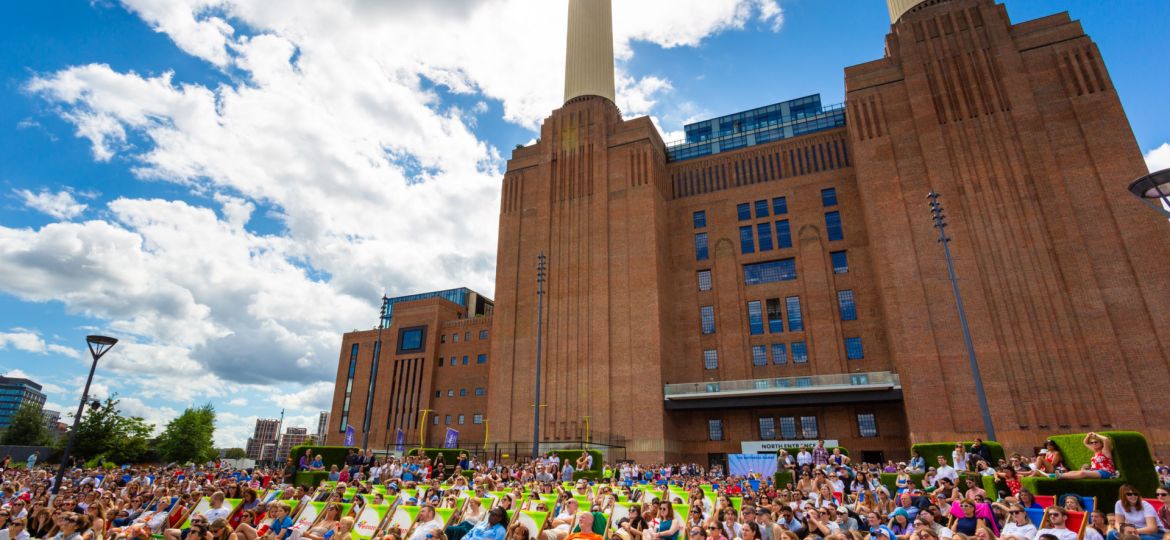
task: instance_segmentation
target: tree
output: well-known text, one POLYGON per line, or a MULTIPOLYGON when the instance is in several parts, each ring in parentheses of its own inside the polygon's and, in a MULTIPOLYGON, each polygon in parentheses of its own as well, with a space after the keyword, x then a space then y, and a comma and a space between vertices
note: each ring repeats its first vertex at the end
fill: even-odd
POLYGON ((42 407, 30 403, 24 403, 12 417, 10 426, 4 434, 2 442, 5 445, 32 446, 38 446, 49 442, 50 436, 42 415, 42 407))
POLYGON ((84 461, 89 461, 99 457, 106 461, 122 464, 136 462, 146 455, 148 448, 148 441, 154 425, 146 423, 141 417, 123 417, 117 405, 121 402, 113 397, 108 397, 104 404, 89 407, 82 417, 73 446, 72 455, 84 461))
POLYGON ((169 422, 159 438, 157 448, 161 457, 168 462, 190 462, 201 463, 216 459, 218 453, 214 448, 213 442, 214 426, 216 414, 213 406, 208 403, 198 408, 187 408, 180 416, 169 422))
POLYGON ((225 457, 227 459, 245 459, 247 456, 245 449, 241 448, 230 448, 226 450, 225 457))

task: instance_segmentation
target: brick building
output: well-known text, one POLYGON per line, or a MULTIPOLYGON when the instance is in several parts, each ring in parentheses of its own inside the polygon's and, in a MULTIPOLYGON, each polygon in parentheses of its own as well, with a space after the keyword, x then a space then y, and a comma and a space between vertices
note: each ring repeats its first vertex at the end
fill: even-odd
MULTIPOLYGON (((462 411, 486 411, 492 442, 532 440, 538 254, 548 255, 543 337, 541 432, 544 442, 600 441, 622 446, 630 459, 716 461, 728 453, 765 450, 819 438, 838 442, 867 460, 906 457, 909 442, 973 438, 983 431, 954 301, 925 194, 941 192, 974 341, 999 441, 1015 450, 1031 450, 1045 433, 1132 428, 1149 434, 1158 451, 1170 451, 1170 413, 1151 397, 1170 385, 1170 339, 1154 330, 1170 327, 1169 243, 1149 242, 1165 224, 1125 191, 1146 168, 1103 60, 1091 39, 1067 12, 1016 24, 994 0, 889 0, 892 23, 884 58, 845 69, 846 104, 826 106, 814 95, 688 125, 684 142, 666 144, 648 118, 623 119, 614 103, 609 0, 571 0, 565 102, 544 121, 537 143, 514 151, 503 180, 494 315, 476 326, 490 332, 490 361, 476 374, 491 393, 462 411)), ((430 299, 409 304, 430 341, 412 357, 420 361, 422 397, 398 412, 408 420, 421 408, 444 408, 445 390, 470 384, 449 379, 467 374, 437 366, 449 346, 432 333, 469 316, 457 305, 430 299)), ((342 418, 351 343, 374 341, 374 332, 346 334, 332 418, 342 418)), ((386 416, 378 416, 390 394, 375 397, 375 436, 386 416)), ((350 383, 370 380, 360 362, 350 383)), ((345 423, 330 428, 331 441, 345 423)))
POLYGON ((255 460, 269 460, 273 459, 279 433, 280 425, 281 421, 277 419, 257 419, 254 428, 254 432, 253 436, 249 438, 246 444, 245 451, 247 458, 255 460), (272 447, 266 450, 268 446, 272 447))

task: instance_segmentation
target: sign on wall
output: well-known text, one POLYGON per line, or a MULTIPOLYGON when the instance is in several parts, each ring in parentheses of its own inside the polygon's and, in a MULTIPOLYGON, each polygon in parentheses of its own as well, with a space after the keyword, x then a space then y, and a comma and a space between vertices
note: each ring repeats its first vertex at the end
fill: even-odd
MULTIPOLYGON (((777 453, 781 449, 786 450, 791 454, 795 454, 803 447, 807 447, 811 451, 816 446, 817 440, 774 440, 770 441, 741 441, 741 452, 745 454, 770 453, 777 453)), ((838 440, 824 440, 825 447, 830 447, 839 446, 838 440)))

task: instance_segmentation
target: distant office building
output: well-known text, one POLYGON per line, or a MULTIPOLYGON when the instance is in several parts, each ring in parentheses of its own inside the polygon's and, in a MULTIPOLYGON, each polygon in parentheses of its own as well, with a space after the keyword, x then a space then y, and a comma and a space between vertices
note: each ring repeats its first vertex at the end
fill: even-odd
POLYGON ((23 406, 27 403, 40 409, 47 400, 40 384, 25 378, 16 378, 0 376, 0 429, 4 429, 10 426, 13 415, 23 406))
POLYGON ((329 422, 330 414, 328 411, 321 411, 319 417, 316 434, 317 440, 324 441, 329 422))
POLYGON ((248 439, 245 450, 248 458, 256 460, 268 460, 272 458, 272 453, 277 445, 278 433, 280 426, 280 420, 276 419, 257 419, 253 436, 248 439), (265 457, 264 446, 272 444, 273 449, 268 451, 268 457, 265 457))
POLYGON ((292 448, 302 444, 314 442, 316 437, 308 433, 308 429, 303 427, 289 427, 282 436, 276 452, 276 461, 283 461, 288 459, 289 453, 292 448))
POLYGON ((42 418, 46 427, 51 430, 55 429, 60 421, 61 415, 59 411, 44 409, 42 409, 42 418))

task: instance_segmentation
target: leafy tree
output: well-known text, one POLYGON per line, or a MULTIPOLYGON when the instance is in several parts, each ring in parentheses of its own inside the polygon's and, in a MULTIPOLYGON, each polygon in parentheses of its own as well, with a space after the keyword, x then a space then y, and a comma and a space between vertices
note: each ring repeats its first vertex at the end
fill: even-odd
POLYGON ((104 404, 88 407, 78 427, 73 449, 72 456, 84 461, 89 461, 99 457, 104 461, 119 463, 133 463, 138 461, 147 453, 149 437, 155 426, 147 423, 140 417, 124 417, 116 406, 121 402, 113 397, 108 397, 104 404))
POLYGON ((30 403, 26 403, 12 416, 10 426, 3 435, 2 444, 7 445, 39 446, 49 442, 50 434, 44 422, 41 407, 30 403))
POLYGON ((226 459, 245 459, 247 456, 245 449, 241 448, 230 448, 226 450, 225 455, 226 459))
POLYGON ((216 459, 218 452, 214 449, 213 438, 216 413, 212 404, 208 403, 198 408, 187 408, 180 416, 169 422, 159 438, 157 448, 160 455, 166 461, 183 463, 188 461, 200 463, 216 459))

